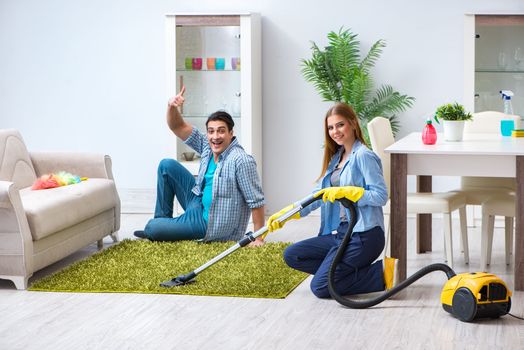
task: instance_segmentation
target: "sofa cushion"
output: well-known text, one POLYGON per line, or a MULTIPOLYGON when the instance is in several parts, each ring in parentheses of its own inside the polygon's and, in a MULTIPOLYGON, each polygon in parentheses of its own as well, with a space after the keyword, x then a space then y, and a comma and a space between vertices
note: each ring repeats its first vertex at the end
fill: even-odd
POLYGON ((26 188, 20 191, 21 198, 33 238, 36 241, 68 227, 90 218, 104 211, 116 207, 116 203, 115 186, 113 180, 95 178, 91 178, 86 181, 76 184, 51 189, 41 190, 33 190, 26 188))

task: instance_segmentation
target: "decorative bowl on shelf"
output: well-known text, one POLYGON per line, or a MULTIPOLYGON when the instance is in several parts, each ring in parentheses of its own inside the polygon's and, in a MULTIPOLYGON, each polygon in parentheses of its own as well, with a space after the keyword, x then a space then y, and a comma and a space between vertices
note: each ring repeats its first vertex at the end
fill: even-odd
POLYGON ((185 159, 183 160, 189 161, 193 161, 193 160, 195 156, 195 152, 184 152, 183 151, 182 156, 185 159))

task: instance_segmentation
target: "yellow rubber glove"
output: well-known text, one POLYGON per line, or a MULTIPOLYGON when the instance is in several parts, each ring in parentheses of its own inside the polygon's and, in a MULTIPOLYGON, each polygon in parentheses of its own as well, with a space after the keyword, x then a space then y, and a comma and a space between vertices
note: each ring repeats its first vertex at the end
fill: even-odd
MULTIPOLYGON (((283 222, 278 221, 277 219, 279 218, 289 211, 295 207, 293 203, 278 212, 270 216, 267 222, 268 232, 271 232, 279 229, 283 227, 285 222, 286 222, 291 219, 299 219, 300 217, 300 212, 298 212, 283 222)), ((264 239, 267 234, 266 233, 263 237, 264 239)))
POLYGON ((325 188, 316 193, 315 197, 322 195, 322 199, 324 202, 328 201, 333 202, 337 199, 345 198, 353 202, 357 202, 364 194, 364 188, 360 187, 352 186, 346 186, 342 187, 331 187, 325 188))

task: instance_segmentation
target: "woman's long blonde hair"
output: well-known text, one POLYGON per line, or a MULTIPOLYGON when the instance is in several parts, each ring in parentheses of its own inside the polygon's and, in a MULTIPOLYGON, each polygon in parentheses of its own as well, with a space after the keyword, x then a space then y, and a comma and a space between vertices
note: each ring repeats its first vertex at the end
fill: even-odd
POLYGON ((354 129, 355 139, 360 141, 364 145, 369 148, 363 136, 362 130, 360 126, 358 118, 352 107, 344 103, 337 103, 328 110, 325 117, 324 124, 325 143, 322 170, 320 175, 317 181, 322 178, 325 174, 332 158, 341 146, 340 146, 330 137, 328 129, 327 120, 329 116, 338 115, 346 119, 354 129))

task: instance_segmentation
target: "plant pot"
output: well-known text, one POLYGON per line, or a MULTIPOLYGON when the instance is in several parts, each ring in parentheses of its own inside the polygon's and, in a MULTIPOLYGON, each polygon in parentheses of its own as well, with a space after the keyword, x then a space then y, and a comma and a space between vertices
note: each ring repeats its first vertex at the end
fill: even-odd
POLYGON ((464 121, 450 121, 444 120, 443 122, 444 138, 447 141, 460 141, 463 139, 464 121))

